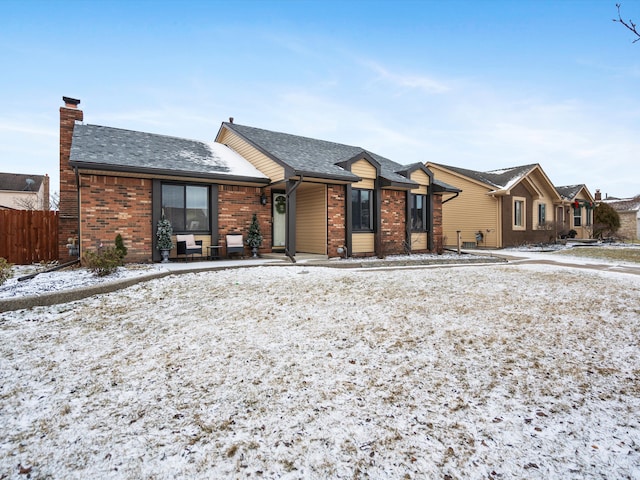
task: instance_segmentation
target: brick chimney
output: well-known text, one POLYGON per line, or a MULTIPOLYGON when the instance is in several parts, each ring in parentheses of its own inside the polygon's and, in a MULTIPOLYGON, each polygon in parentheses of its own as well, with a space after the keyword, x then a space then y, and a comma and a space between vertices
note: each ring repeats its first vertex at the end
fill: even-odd
POLYGON ((594 197, 595 201, 600 201, 602 200, 601 195, 600 189, 596 189, 594 197))
POLYGON ((77 257, 70 257, 68 248, 66 247, 69 238, 79 238, 78 196, 75 174, 70 164, 70 155, 72 139, 75 123, 83 120, 83 112, 78 107, 80 100, 68 97, 62 97, 65 104, 60 110, 60 165, 59 218, 59 260, 63 262, 72 260, 77 257))
POLYGON ((46 173, 43 178, 43 190, 42 209, 46 211, 50 209, 50 177, 46 173))

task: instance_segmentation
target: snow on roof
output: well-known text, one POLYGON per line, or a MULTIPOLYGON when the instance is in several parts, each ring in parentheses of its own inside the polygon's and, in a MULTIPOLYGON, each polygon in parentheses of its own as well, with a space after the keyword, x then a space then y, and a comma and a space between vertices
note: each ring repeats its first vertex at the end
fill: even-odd
POLYGON ((265 180, 269 179, 241 156, 225 145, 213 142, 209 142, 94 125, 85 125, 75 124, 70 157, 71 163, 84 166, 125 169, 132 172, 153 170, 163 172, 171 172, 210 176, 237 176, 265 180))
POLYGON ((640 211, 640 194, 632 198, 622 199, 607 199, 601 200, 611 206, 614 210, 622 212, 627 211, 640 211))
POLYGON ((249 162, 236 152, 227 146, 223 144, 215 142, 201 142, 210 155, 201 155, 192 150, 185 149, 178 152, 178 156, 194 164, 206 167, 220 167, 217 173, 232 176, 244 176, 256 178, 268 178, 249 162))

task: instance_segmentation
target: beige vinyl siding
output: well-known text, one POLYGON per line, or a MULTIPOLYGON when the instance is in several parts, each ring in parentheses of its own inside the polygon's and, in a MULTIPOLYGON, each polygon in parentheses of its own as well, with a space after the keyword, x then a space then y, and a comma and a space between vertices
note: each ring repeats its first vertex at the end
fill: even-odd
MULTIPOLYGON (((361 159, 351 164, 351 172, 362 178, 361 181, 352 184, 352 188, 357 189, 368 189, 373 190, 375 187, 375 181, 377 173, 375 167, 365 159, 361 159)), ((375 238, 374 233, 352 233, 352 253, 357 254, 370 253, 375 252, 375 238)))
POLYGON ((427 250, 427 233, 423 232, 415 233, 415 232, 411 234, 411 250, 427 250))
MULTIPOLYGON (((428 195, 428 186, 430 182, 429 176, 421 170, 416 170, 410 175, 410 179, 420 184, 419 188, 412 189, 411 193, 415 195, 428 195)), ((426 232, 411 232, 411 248, 413 251, 420 250, 426 250, 428 243, 428 236, 426 232)))
POLYGON ((375 246, 374 233, 353 233, 352 236, 352 253, 354 254, 371 253, 375 251, 375 246))
POLYGON ((487 194, 489 188, 460 176, 453 174, 429 163, 429 167, 434 174, 434 178, 463 190, 458 197, 442 205, 443 234, 446 238, 445 245, 450 246, 455 246, 457 241, 457 230, 461 231, 462 242, 476 242, 475 234, 480 230, 483 234, 483 242, 478 244, 481 247, 498 248, 502 246, 499 218, 499 200, 487 194))
POLYGON ((358 176, 362 178, 362 180, 356 183, 352 183, 352 188, 363 189, 374 189, 376 174, 376 170, 374 166, 367 161, 362 159, 355 162, 351 165, 351 172, 358 176))
POLYGON ((327 220, 326 185, 320 184, 312 184, 304 183, 297 189, 296 196, 296 251, 304 253, 327 254, 327 220))
POLYGON ((555 223, 554 219, 555 209, 553 204, 549 201, 545 199, 534 200, 533 211, 533 228, 542 230, 547 229, 551 229, 555 223), (545 225, 539 225, 539 205, 543 205, 541 204, 545 205, 545 225))
POLYGON ((557 194, 548 183, 540 171, 536 171, 531 176, 533 181, 541 195, 533 201, 533 223, 532 227, 535 229, 550 230, 555 226, 556 209, 553 202, 557 198, 557 194), (545 205, 546 223, 545 225, 539 225, 538 216, 538 207, 541 203, 545 205))
MULTIPOLYGON (((570 208, 571 224, 574 226, 572 227, 577 233, 577 238, 582 239, 587 239, 591 237, 592 226, 586 226, 587 210, 583 205, 580 210, 581 216, 581 226, 577 227, 574 224, 573 214, 574 215, 573 207, 570 208)), ((582 189, 579 194, 574 198, 582 202, 590 202, 591 200, 584 192, 582 189)), ((591 220, 593 224, 593 209, 591 212, 591 220)))
POLYGON ((410 175, 410 179, 420 184, 420 187, 411 190, 411 194, 418 194, 427 195, 427 187, 430 183, 429 178, 427 174, 421 170, 417 170, 410 175))
POLYGON ((221 134, 217 141, 227 145, 243 157, 272 181, 270 182, 276 182, 284 179, 284 167, 283 167, 246 142, 240 137, 226 128, 221 131, 221 134))
POLYGON ((549 204, 553 203, 553 199, 559 200, 557 193, 552 185, 550 185, 549 181, 544 174, 538 167, 526 178, 535 188, 540 195, 539 199, 545 199, 550 202, 549 204))

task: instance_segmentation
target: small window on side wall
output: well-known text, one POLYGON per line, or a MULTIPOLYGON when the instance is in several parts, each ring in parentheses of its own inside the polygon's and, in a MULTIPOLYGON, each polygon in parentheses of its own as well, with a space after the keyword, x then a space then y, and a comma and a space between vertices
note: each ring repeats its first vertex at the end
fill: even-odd
POLYGON ((538 204, 538 226, 543 228, 546 224, 546 205, 542 203, 538 204))
POLYGON ((519 198, 515 198, 513 201, 513 230, 524 230, 526 227, 525 221, 526 205, 525 199, 519 198))
POLYGON ((411 194, 411 230, 417 232, 422 232, 427 230, 427 208, 426 195, 416 194, 411 194))
POLYGON ((352 189, 352 227, 353 231, 373 231, 373 191, 366 189, 352 189))

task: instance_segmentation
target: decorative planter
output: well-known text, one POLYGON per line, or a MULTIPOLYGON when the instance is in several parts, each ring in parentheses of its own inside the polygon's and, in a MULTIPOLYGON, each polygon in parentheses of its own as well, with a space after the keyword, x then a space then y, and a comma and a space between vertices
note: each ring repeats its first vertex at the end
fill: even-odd
POLYGON ((162 258, 161 263, 167 263, 169 262, 169 258, 170 250, 166 249, 162 249, 161 251, 160 249, 161 256, 162 258))
POLYGON ((258 249, 257 247, 252 247, 252 255, 253 253, 252 257, 254 258, 258 258, 258 253, 257 255, 258 249))

